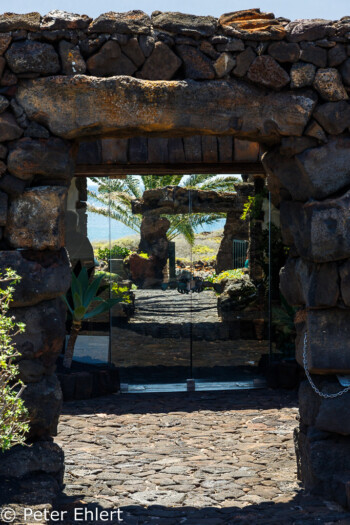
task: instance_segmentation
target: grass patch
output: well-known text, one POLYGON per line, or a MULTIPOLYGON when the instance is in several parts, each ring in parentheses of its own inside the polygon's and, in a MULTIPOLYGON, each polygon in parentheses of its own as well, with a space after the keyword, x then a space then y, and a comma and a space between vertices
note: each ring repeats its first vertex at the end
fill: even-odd
POLYGON ((193 245, 192 252, 195 254, 204 254, 213 253, 216 251, 208 246, 199 244, 194 246, 193 245))

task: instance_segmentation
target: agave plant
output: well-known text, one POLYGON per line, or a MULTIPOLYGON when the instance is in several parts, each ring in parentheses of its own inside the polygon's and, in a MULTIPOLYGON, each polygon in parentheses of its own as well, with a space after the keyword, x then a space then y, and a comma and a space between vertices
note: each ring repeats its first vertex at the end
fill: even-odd
POLYGON ((66 304, 72 317, 72 326, 63 362, 63 366, 69 369, 71 367, 76 341, 84 320, 90 319, 111 309, 117 303, 121 301, 121 298, 110 299, 106 300, 102 299, 99 295, 108 287, 100 285, 104 275, 99 276, 91 279, 87 270, 83 266, 77 276, 73 270, 72 275, 71 287, 65 296, 61 296, 66 304), (92 303, 99 303, 91 310, 92 303))

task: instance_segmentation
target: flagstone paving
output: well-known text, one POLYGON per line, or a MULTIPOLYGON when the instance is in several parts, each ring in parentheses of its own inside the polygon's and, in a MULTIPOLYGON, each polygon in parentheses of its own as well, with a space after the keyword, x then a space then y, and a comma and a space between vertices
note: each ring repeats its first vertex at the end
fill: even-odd
MULTIPOLYGON (((298 413, 295 392, 263 390, 217 393, 117 395, 85 401, 66 403, 60 421, 57 442, 63 447, 66 459, 65 493, 55 507, 69 510, 65 523, 73 523, 68 516, 72 515, 73 508, 85 505, 87 509, 110 510, 120 508, 124 525, 175 525, 282 524, 350 523, 350 514, 334 503, 303 493, 296 477, 296 463, 293 439, 293 431, 297 424, 298 413)), ((87 520, 83 523, 106 523, 106 521, 87 520)), ((107 523, 118 523, 118 517, 114 518, 107 523)))

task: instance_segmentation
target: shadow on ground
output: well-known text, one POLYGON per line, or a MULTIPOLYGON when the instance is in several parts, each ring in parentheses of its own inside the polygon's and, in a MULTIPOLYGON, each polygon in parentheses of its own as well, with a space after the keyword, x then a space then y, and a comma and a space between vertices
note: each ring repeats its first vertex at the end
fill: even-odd
POLYGON ((63 405, 62 415, 95 414, 98 406, 100 411, 102 405, 104 405, 104 413, 108 415, 137 414, 152 414, 174 412, 178 411, 188 413, 208 410, 220 412, 229 410, 268 409, 281 409, 285 407, 298 407, 296 391, 259 389, 253 390, 209 392, 168 393, 116 394, 102 398, 91 399, 84 401, 67 402, 63 405))
POLYGON ((188 507, 175 507, 155 505, 147 507, 136 505, 132 506, 112 507, 107 502, 84 504, 84 495, 77 497, 69 497, 62 493, 51 507, 44 504, 32 507, 33 511, 39 512, 36 519, 23 520, 23 506, 11 505, 17 515, 14 523, 18 525, 26 523, 30 524, 57 523, 68 525, 80 523, 87 525, 119 525, 230 525, 234 524, 265 525, 308 525, 331 524, 346 525, 350 524, 350 513, 334 503, 325 501, 318 497, 305 494, 303 490, 297 496, 288 501, 279 503, 266 502, 254 505, 249 505, 242 509, 234 506, 222 508, 208 507, 202 508, 188 507), (44 513, 44 508, 47 508, 52 517, 51 521, 40 520, 40 513, 44 513))

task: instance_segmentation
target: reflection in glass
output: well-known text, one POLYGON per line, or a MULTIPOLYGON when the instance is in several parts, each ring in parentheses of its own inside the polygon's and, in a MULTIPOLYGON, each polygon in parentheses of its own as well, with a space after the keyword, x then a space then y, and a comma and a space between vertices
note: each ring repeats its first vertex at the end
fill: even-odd
POLYGON ((185 385, 187 380, 193 378, 197 389, 260 385, 263 371, 269 360, 269 291, 273 302, 277 293, 269 288, 269 226, 267 193, 263 182, 257 180, 237 190, 237 178, 230 176, 191 175, 187 176, 127 176, 118 180, 102 179, 88 181, 88 189, 81 181, 75 181, 70 191, 67 209, 67 246, 73 265, 78 261, 103 276, 109 287, 104 294, 122 299, 110 312, 85 324, 82 335, 91 339, 81 342, 91 359, 108 360, 108 346, 101 338, 110 336, 109 359, 119 369, 121 383, 137 389, 137 385, 161 384, 185 385), (244 213, 244 204, 254 192, 256 197, 248 215, 244 213))

